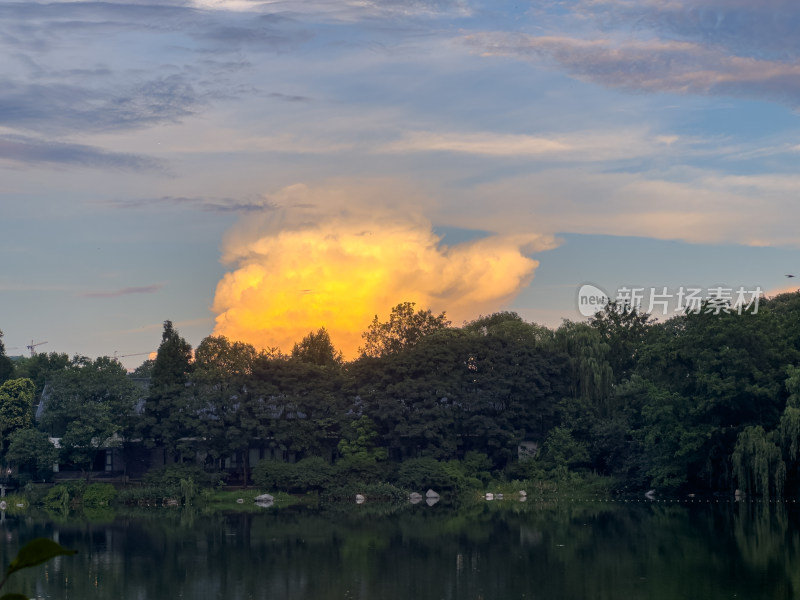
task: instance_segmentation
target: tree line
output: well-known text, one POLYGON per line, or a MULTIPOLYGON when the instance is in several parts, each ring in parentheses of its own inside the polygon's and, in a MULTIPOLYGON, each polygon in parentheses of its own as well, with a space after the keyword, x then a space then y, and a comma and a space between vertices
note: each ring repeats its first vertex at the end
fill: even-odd
POLYGON ((227 458, 243 480, 250 480, 250 455, 292 461, 315 456, 379 474, 410 459, 475 461, 496 477, 564 479, 590 473, 608 476, 627 489, 654 488, 665 491, 729 492, 735 489, 768 495, 800 492, 800 294, 792 292, 761 302, 757 314, 703 310, 656 322, 650 315, 612 303, 584 322, 565 321, 554 329, 527 322, 512 312, 500 312, 454 327, 445 316, 399 303, 384 322, 376 316, 364 335, 358 359, 345 362, 324 328, 306 335, 288 354, 209 335, 194 350, 166 320, 157 356, 129 374, 116 360, 51 353, 9 361, 0 342, 0 459, 20 472, 42 477, 56 460, 89 470, 101 447, 141 445, 160 451, 166 464, 198 461, 213 471, 227 458), (35 405, 41 405, 39 419, 33 419, 35 405), (59 450, 47 437, 60 438, 59 450))

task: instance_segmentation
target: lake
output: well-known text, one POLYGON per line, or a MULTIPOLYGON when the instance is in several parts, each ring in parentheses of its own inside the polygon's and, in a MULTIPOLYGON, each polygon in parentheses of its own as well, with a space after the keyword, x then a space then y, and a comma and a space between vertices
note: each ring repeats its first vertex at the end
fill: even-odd
POLYGON ((455 507, 444 504, 394 507, 369 503, 324 509, 270 508, 258 513, 205 513, 190 509, 147 509, 119 512, 102 510, 76 515, 4 515, 0 528, 0 557, 6 565, 22 544, 37 536, 50 537, 80 553, 13 575, 3 592, 23 592, 37 598, 150 600, 173 599, 421 600, 608 599, 786 599, 800 597, 800 510, 795 502, 736 502, 725 500, 658 501, 529 501, 508 500, 455 507))

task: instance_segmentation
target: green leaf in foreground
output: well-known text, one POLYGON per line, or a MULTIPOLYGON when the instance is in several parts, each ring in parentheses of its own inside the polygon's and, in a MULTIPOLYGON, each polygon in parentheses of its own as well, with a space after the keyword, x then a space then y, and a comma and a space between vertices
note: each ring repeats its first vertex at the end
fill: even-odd
MULTIPOLYGON (((7 569, 6 576, 22 569, 38 565, 60 555, 72 555, 78 552, 75 550, 70 550, 47 538, 38 538, 31 541, 21 548, 17 555, 7 569)), ((0 599, 4 600, 5 596, 0 599)))
POLYGON ((6 594, 2 596, 0 596, 0 600, 29 600, 25 595, 16 593, 9 593, 11 594, 6 594))

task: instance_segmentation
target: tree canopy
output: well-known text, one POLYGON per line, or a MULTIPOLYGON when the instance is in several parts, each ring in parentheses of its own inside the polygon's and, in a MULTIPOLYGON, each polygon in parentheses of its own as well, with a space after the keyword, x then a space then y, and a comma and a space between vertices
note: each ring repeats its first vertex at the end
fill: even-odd
POLYGON ((156 359, 129 377, 116 361, 52 354, 20 360, 13 378, 0 384, 0 439, 5 459, 22 463, 23 448, 40 447, 43 463, 25 463, 31 472, 48 463, 41 437, 30 434, 37 428, 62 439, 62 460, 87 468, 100 445, 135 439, 164 451, 166 462, 200 458, 209 465, 229 461, 247 482, 251 456, 296 460, 344 461, 355 472, 400 472, 382 465, 415 460, 403 473, 423 472, 435 463, 481 457, 472 477, 489 470, 512 477, 541 472, 560 479, 578 472, 611 476, 630 488, 705 491, 741 490, 766 495, 800 492, 800 293, 763 300, 757 315, 707 311, 676 315, 664 322, 610 305, 585 322, 566 322, 551 331, 508 311, 484 316, 455 328, 444 315, 417 309, 411 301, 397 305, 384 323, 375 318, 363 336, 362 355, 346 363, 323 327, 296 343, 290 355, 259 351, 249 345, 219 336, 207 336, 194 351, 167 320, 156 359), (40 423, 32 422, 33 406, 44 387, 44 415, 40 423), (140 396, 145 399, 142 415, 132 409, 140 396), (146 390, 141 377, 152 374, 146 390))

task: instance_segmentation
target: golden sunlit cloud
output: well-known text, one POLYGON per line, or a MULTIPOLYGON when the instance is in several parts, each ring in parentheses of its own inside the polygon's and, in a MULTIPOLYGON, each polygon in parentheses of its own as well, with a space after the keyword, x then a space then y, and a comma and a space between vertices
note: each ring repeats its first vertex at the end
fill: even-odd
POLYGON ((270 197, 275 208, 255 218, 249 216, 230 231, 223 244, 223 261, 235 266, 218 284, 213 309, 217 313, 215 334, 250 343, 260 348, 278 347, 287 352, 309 332, 326 326, 336 347, 349 358, 355 357, 364 330, 376 314, 384 320, 393 306, 402 301, 416 301, 418 308, 444 311, 455 324, 500 309, 531 281, 538 263, 525 254, 555 246, 554 239, 537 235, 493 236, 445 247, 422 214, 421 203, 405 196, 396 200, 383 188, 320 190, 296 184, 270 197))

